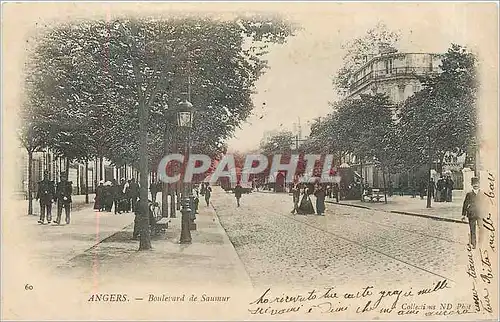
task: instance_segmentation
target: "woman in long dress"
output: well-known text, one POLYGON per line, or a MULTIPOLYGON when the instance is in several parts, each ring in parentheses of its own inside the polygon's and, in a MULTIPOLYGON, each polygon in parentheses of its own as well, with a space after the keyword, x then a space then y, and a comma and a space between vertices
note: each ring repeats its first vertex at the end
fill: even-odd
POLYGON ((304 188, 302 199, 301 199, 297 213, 306 215, 309 214, 314 214, 315 212, 312 202, 310 198, 311 191, 310 188, 305 187, 307 188, 304 188))

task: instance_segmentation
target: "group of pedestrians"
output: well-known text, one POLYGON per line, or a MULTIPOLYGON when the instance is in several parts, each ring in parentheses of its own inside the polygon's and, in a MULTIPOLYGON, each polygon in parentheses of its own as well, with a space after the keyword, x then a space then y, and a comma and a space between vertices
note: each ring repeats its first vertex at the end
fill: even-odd
POLYGON ((45 224, 45 219, 47 224, 52 223, 52 204, 57 203, 57 217, 53 222, 58 225, 61 223, 62 210, 64 209, 65 215, 65 220, 66 224, 70 224, 70 220, 72 197, 71 199, 72 191, 72 182, 68 181, 67 172, 61 172, 60 178, 61 178, 57 185, 49 179, 48 171, 45 171, 43 179, 38 182, 38 188, 36 198, 39 202, 40 206, 40 217, 38 221, 39 224, 45 224))
POLYGON ((139 185, 134 178, 127 181, 123 177, 118 184, 115 178, 110 182, 104 183, 104 181, 99 182, 99 186, 96 189, 96 195, 94 205, 94 209, 100 212, 102 211, 111 212, 114 206, 114 214, 120 214, 124 212, 128 213, 129 211, 135 212, 139 196, 139 185))
MULTIPOLYGON (((300 183, 295 183, 292 188, 292 194, 294 206, 293 210, 290 212, 293 214, 299 214, 304 215, 311 214, 315 214, 323 216, 325 211, 325 199, 328 194, 329 196, 328 186, 322 184, 308 185, 300 183), (313 206, 311 199, 311 195, 315 194, 316 200, 316 212, 313 206)), ((337 195, 338 197, 338 190, 337 195)))

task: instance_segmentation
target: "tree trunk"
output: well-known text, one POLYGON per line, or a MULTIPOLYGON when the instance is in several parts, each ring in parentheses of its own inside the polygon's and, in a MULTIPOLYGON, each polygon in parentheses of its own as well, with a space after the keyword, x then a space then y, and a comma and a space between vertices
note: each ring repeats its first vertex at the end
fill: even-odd
POLYGON ((99 160, 99 177, 100 179, 98 180, 103 180, 104 178, 103 173, 104 169, 103 164, 103 159, 104 159, 102 155, 99 160))
POLYGON ((162 213, 164 217, 168 217, 169 205, 168 199, 169 193, 168 183, 162 183, 162 213))
POLYGON ((427 199, 426 208, 431 208, 431 200, 430 182, 431 176, 432 162, 431 143, 430 136, 428 136, 428 166, 427 185, 427 199))
POLYGON ((32 182, 33 180, 32 176, 33 158, 33 152, 30 148, 28 151, 28 215, 33 215, 33 210, 32 191, 32 186, 33 186, 32 182))
POLYGON ((85 203, 87 204, 89 203, 89 199, 88 178, 88 159, 86 159, 85 166, 85 203))
POLYGON ((139 147, 140 157, 139 161, 140 177, 140 202, 139 206, 141 210, 141 220, 140 241, 139 250, 148 250, 152 248, 150 238, 148 196, 148 162, 147 137, 148 107, 143 100, 140 100, 139 107, 139 147))
MULTIPOLYGON (((168 184, 164 182, 162 182, 162 215, 167 216, 169 210, 168 203, 169 189, 170 191, 168 184)), ((167 128, 165 128, 163 135, 163 141, 164 145, 163 150, 164 155, 167 155, 169 152, 169 144, 167 128)))
POLYGON ((94 182, 94 189, 98 186, 98 182, 100 181, 98 178, 98 157, 96 157, 95 160, 95 165, 93 171, 93 175, 95 179, 94 182))
POLYGON ((383 187, 384 185, 384 201, 387 205, 387 189, 385 169, 382 166, 383 187))
POLYGON ((361 179, 360 177, 361 182, 360 186, 361 194, 360 198, 362 202, 364 201, 363 196, 364 189, 363 174, 363 163, 364 162, 360 161, 360 171, 361 179))
POLYGON ((77 164, 77 194, 80 195, 80 180, 81 182, 80 177, 80 164, 77 164))

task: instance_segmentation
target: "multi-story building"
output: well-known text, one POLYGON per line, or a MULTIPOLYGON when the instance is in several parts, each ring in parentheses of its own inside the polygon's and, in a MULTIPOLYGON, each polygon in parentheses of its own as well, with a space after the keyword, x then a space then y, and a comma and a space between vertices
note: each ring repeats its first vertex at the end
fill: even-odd
POLYGON ((374 57, 366 61, 353 75, 351 79, 348 97, 356 97, 360 94, 369 94, 384 93, 388 95, 392 102, 397 103, 401 102, 422 89, 421 84, 418 77, 431 74, 435 74, 440 72, 441 55, 430 53, 409 53, 387 52, 374 57))
MULTIPOLYGON (((419 79, 422 76, 437 74, 441 72, 440 68, 442 55, 434 53, 401 53, 394 50, 385 50, 378 55, 371 58, 366 58, 365 61, 351 77, 348 98, 358 98, 360 94, 376 94, 381 93, 386 94, 394 104, 394 107, 422 89, 422 85, 419 79)), ((383 187, 383 180, 381 172, 370 162, 366 162, 363 166, 361 174, 366 182, 372 187, 383 187)), ((454 156, 452 161, 445 160, 442 168, 453 169, 452 174, 457 189, 462 189, 463 185, 461 171, 456 169, 463 168, 464 156, 454 156)), ((394 174, 390 179, 386 178, 387 181, 392 181, 395 187, 403 180, 408 184, 413 180, 412 176, 418 176, 418 173, 408 173, 406 174, 394 174)), ((354 168, 359 170, 359 163, 354 156, 346 156, 346 162, 354 166, 354 168)))

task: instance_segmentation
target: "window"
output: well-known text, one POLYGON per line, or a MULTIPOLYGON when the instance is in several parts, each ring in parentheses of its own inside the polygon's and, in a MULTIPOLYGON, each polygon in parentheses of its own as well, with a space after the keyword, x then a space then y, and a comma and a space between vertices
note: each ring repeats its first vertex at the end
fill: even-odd
POLYGON ((386 74, 392 73, 393 64, 393 60, 391 59, 385 61, 386 74))

